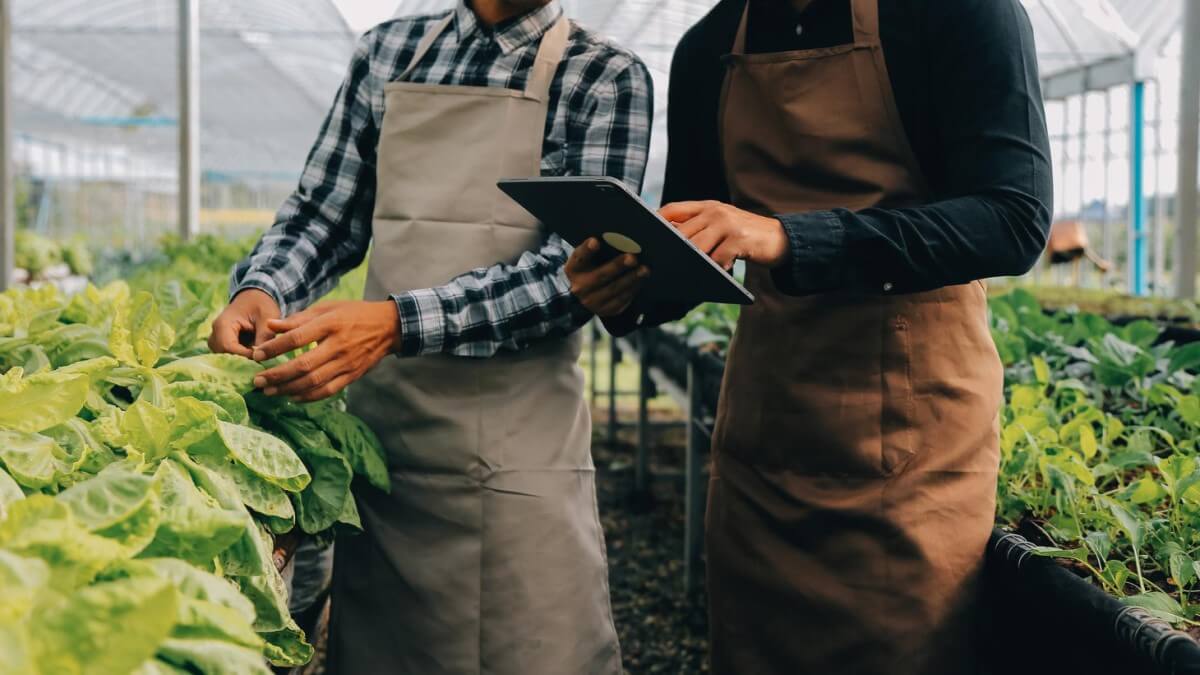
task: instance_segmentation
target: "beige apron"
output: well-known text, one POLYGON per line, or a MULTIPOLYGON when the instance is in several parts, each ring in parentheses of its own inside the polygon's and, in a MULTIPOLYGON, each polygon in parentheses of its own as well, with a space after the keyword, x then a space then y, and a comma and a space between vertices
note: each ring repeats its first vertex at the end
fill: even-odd
MULTIPOLYGON (((583 397, 583 375, 576 363, 581 346, 578 337, 548 340, 527 351, 482 359, 442 356, 385 360, 352 388, 351 408, 378 434, 390 457, 391 495, 370 491, 359 498, 366 534, 339 540, 336 556, 330 662, 335 672, 348 674, 619 673, 620 659, 610 606, 603 537, 598 518, 590 446, 590 416, 583 397)), ((451 19, 447 17, 423 39, 401 81, 388 84, 378 156, 377 191, 366 299, 380 300, 395 292, 439 285, 470 269, 515 260, 545 240, 538 223, 494 186, 499 178, 539 175, 550 86, 568 43, 569 21, 563 17, 544 35, 525 91, 403 82, 451 19)))
MULTIPOLYGON (((975 672, 975 584, 993 521, 998 452, 997 415, 1002 393, 1002 370, 987 327, 985 290, 979 282, 911 294, 848 291, 797 297, 781 294, 767 270, 751 265, 747 281, 758 302, 742 311, 730 352, 718 412, 707 526, 713 672, 764 675, 963 675, 975 672)), ((825 49, 745 55, 745 14, 729 59, 721 110, 722 150, 731 196, 737 206, 761 214, 913 205, 930 197, 897 113, 879 37, 877 0, 852 0, 855 44, 825 49)))

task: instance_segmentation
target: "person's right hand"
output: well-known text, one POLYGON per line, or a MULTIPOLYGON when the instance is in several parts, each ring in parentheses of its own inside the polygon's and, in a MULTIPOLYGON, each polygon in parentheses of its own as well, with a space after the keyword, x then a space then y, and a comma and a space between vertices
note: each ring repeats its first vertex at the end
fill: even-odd
POLYGON ((620 255, 603 263, 600 255, 601 245, 598 239, 593 238, 586 241, 574 250, 564 268, 565 273, 571 284, 571 292, 585 308, 601 318, 607 318, 621 314, 630 306, 650 272, 646 266, 639 266, 636 256, 629 254, 620 255))
POLYGON ((280 309, 271 295, 259 289, 249 288, 238 293, 214 321, 208 343, 210 349, 216 353, 227 353, 252 358, 253 348, 271 339, 275 335, 268 327, 268 321, 282 317, 280 309))

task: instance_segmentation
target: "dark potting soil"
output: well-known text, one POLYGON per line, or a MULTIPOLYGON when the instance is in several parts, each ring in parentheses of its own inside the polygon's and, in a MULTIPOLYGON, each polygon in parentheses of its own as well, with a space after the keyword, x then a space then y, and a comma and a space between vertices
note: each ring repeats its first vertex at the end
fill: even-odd
MULTIPOLYGON (((600 514, 607 545, 612 603, 626 672, 635 675, 646 673, 707 673, 707 616, 702 588, 688 600, 683 589, 683 547, 684 527, 682 482, 668 479, 654 480, 649 497, 634 495, 633 454, 631 448, 620 442, 612 449, 598 438, 592 449, 596 463, 600 514)), ((671 448, 656 448, 655 460, 670 466, 682 458, 671 448)))

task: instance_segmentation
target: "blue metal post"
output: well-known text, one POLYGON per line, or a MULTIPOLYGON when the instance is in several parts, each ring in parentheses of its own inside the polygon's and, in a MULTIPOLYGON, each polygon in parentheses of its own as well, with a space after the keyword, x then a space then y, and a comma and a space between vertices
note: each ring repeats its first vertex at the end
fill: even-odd
POLYGON ((1130 208, 1131 223, 1129 259, 1129 290, 1131 294, 1141 296, 1147 293, 1146 271, 1148 266, 1148 254, 1146 224, 1147 209, 1144 194, 1145 116, 1145 82, 1139 81, 1132 85, 1131 138, 1131 185, 1130 208))

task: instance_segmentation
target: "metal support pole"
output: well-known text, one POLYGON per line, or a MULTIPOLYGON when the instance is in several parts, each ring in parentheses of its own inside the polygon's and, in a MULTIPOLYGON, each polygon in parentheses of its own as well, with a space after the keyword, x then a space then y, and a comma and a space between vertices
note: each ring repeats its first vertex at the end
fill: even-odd
POLYGON ((590 376, 589 380, 590 388, 590 401, 593 408, 597 402, 598 384, 597 379, 598 371, 597 356, 598 352, 597 345, 601 338, 601 333, 598 325, 598 319, 593 318, 589 325, 589 362, 590 376))
POLYGON ((644 331, 639 335, 638 346, 639 365, 637 443, 635 461, 635 492, 644 494, 649 488, 649 461, 650 427, 648 403, 653 384, 650 380, 651 335, 649 331, 644 331))
POLYGON ((12 157, 14 150, 12 131, 12 106, 11 23, 11 0, 0 0, 0 291, 6 290, 13 280, 14 250, 13 240, 16 227, 15 212, 15 190, 12 157))
POLYGON ((621 356, 620 350, 615 337, 610 336, 609 340, 610 350, 609 376, 608 427, 608 436, 610 447, 615 447, 617 439, 618 424, 617 419, 617 399, 618 395, 617 366, 621 356))
POLYGON ((1152 293, 1159 296, 1165 295, 1169 284, 1166 273, 1166 223, 1163 190, 1163 159, 1166 149, 1163 137, 1164 120, 1162 82, 1156 78, 1154 103, 1155 115, 1155 144, 1153 153, 1154 175, 1154 187, 1151 223, 1152 243, 1151 259, 1153 271, 1150 284, 1152 293))
MULTIPOLYGON (((1103 206, 1102 223, 1102 244, 1104 259, 1111 262, 1115 261, 1115 255, 1110 212, 1109 197, 1111 186, 1111 174, 1112 152, 1111 144, 1112 126, 1112 112, 1111 89, 1105 89, 1105 120, 1103 134, 1104 147, 1103 152, 1104 169, 1102 202, 1103 206)), ((1102 286, 1108 288, 1111 277, 1111 271, 1105 271, 1102 275, 1102 286)))
POLYGON ((178 30, 179 146, 178 186, 179 236, 186 241, 198 232, 200 189, 200 154, 199 139, 200 127, 199 104, 199 0, 179 0, 178 30))
POLYGON ((1180 126, 1178 184, 1179 219, 1177 226, 1178 237, 1176 293, 1177 297, 1191 299, 1196 295, 1196 278, 1198 210, 1198 164, 1200 160, 1200 3, 1194 0, 1186 3, 1182 37, 1183 48, 1180 105, 1180 126))
POLYGON ((1129 293, 1140 297, 1146 294, 1147 245, 1146 238, 1146 208, 1144 191, 1145 117, 1145 81, 1134 82, 1131 88, 1132 109, 1131 114, 1131 169, 1129 255, 1129 293))
POLYGON ((694 363, 689 359, 687 371, 687 384, 688 404, 685 412, 688 423, 686 435, 685 482, 684 582, 685 592, 689 595, 697 589, 701 581, 699 567, 702 553, 704 504, 707 487, 702 474, 702 454, 704 434, 700 428, 702 409, 700 386, 694 363))
MULTIPOLYGON (((1086 92, 1080 96, 1081 116, 1078 136, 1079 140, 1079 178, 1078 182, 1079 214, 1080 227, 1084 228, 1085 233, 1089 229, 1085 220, 1086 214, 1086 175, 1087 153, 1087 138, 1088 134, 1087 123, 1088 93, 1086 92)), ((1080 285, 1081 280, 1077 274, 1074 280, 1075 285, 1080 285)))

